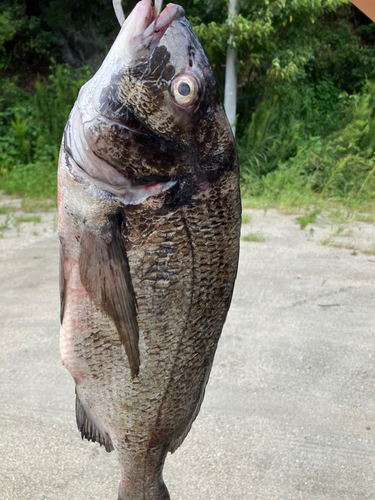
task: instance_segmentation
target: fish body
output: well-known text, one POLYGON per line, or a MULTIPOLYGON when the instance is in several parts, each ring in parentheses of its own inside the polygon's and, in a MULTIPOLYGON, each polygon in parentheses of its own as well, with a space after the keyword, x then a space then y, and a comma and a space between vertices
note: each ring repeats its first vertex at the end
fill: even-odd
POLYGON ((60 252, 61 327, 60 346, 63 364, 75 380, 77 423, 83 437, 104 445, 107 451, 116 450, 121 470, 119 500, 162 500, 170 498, 161 474, 167 451, 173 451, 182 443, 199 411, 218 342, 231 300, 238 262, 240 222, 239 172, 233 136, 218 95, 211 67, 181 8, 171 3, 155 18, 150 0, 141 0, 126 20, 117 39, 99 71, 81 90, 65 129, 60 154, 58 180, 58 197, 60 252))

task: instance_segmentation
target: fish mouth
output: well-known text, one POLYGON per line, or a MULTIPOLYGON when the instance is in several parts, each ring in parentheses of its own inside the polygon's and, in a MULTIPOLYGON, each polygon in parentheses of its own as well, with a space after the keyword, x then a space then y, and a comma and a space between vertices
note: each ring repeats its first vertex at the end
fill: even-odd
POLYGON ((137 4, 135 10, 137 10, 135 31, 140 33, 134 36, 131 42, 131 47, 134 58, 140 61, 144 61, 148 59, 155 49, 166 31, 173 22, 180 19, 185 16, 185 12, 183 8, 176 4, 170 3, 161 11, 163 1, 155 0, 155 7, 152 6, 151 0, 143 0, 137 4))

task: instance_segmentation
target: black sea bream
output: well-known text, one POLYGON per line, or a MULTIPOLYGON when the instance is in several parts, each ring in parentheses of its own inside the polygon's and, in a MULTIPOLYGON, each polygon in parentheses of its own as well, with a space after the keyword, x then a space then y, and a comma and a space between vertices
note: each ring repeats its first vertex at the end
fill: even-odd
POLYGON ((58 181, 59 231, 61 246, 61 352, 63 363, 75 380, 77 423, 83 437, 104 445, 107 451, 116 450, 121 470, 119 500, 160 500, 170 498, 161 474, 167 451, 173 452, 182 443, 199 411, 218 342, 231 300, 238 262, 240 223, 239 174, 234 139, 218 94, 211 67, 180 6, 169 4, 158 16, 149 0, 141 0, 123 25, 120 33, 99 71, 81 90, 65 129, 60 155, 58 181))

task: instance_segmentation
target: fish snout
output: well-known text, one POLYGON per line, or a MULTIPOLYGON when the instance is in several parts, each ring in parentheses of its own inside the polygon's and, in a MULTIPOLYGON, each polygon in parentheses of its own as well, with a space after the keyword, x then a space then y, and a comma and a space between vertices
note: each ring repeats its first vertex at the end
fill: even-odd
POLYGON ((138 15, 141 19, 137 23, 137 28, 139 27, 141 32, 132 39, 131 46, 134 58, 140 61, 144 61, 148 59, 160 41, 166 31, 173 21, 178 20, 185 16, 185 10, 180 6, 172 3, 167 5, 163 11, 154 18, 154 13, 149 0, 143 0, 138 4, 139 8, 139 13, 138 15))

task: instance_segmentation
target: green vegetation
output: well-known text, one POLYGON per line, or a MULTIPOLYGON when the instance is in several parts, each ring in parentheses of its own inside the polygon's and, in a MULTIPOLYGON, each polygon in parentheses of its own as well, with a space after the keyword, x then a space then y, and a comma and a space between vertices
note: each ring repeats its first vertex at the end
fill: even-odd
POLYGON ((266 238, 265 237, 259 230, 258 232, 254 233, 250 233, 242 237, 242 240, 248 242, 264 242, 266 238))
POLYGON ((4 221, 0 221, 0 234, 1 234, 3 230, 8 229, 10 229, 9 228, 11 224, 11 219, 8 213, 4 221))
POLYGON ((251 216, 248 214, 242 213, 241 220, 242 220, 242 224, 246 224, 250 222, 251 220, 251 216))
POLYGON ((13 212, 17 210, 17 208, 11 205, 3 205, 5 206, 0 206, 0 215, 7 214, 11 212, 13 212))
POLYGON ((310 207, 306 207, 303 215, 300 216, 296 218, 296 223, 298 223, 299 224, 301 229, 305 229, 308 224, 313 224, 316 220, 317 216, 320 214, 321 210, 317 208, 311 210, 310 207))
MULTIPOLYGON (((308 121, 294 122, 293 126, 280 130, 282 121, 275 121, 277 131, 269 130, 262 139, 262 150, 256 154, 263 157, 263 163, 254 164, 255 153, 251 151, 251 144, 256 144, 250 140, 255 115, 244 136, 239 140, 242 165, 241 172, 245 196, 254 196, 266 203, 292 204, 298 207, 313 203, 320 205, 326 200, 344 204, 351 211, 360 209, 367 211, 374 211, 375 177, 375 123, 374 119, 375 103, 375 83, 366 82, 361 92, 350 95, 341 93, 342 102, 337 105, 337 115, 340 119, 335 128, 328 133, 304 137, 306 128, 310 125, 308 121), (268 148, 266 143, 272 141, 273 136, 276 144, 268 148), (289 151, 294 145, 295 151, 289 151)), ((263 129, 266 125, 262 123, 256 133, 263 129)))
POLYGON ((38 223, 41 222, 41 216, 33 215, 35 216, 25 215, 15 216, 15 222, 17 225, 21 223, 28 222, 38 223))
POLYGON ((33 94, 28 93, 18 87, 15 81, 0 80, 0 188, 10 193, 20 194, 26 197, 35 198, 56 198, 56 170, 59 150, 63 129, 71 108, 74 103, 80 88, 90 75, 90 71, 87 67, 76 71, 66 65, 58 65, 54 64, 51 68, 51 74, 47 77, 38 77, 35 82, 33 94))
MULTIPOLYGON (((219 84, 223 89, 227 40, 232 34, 231 45, 238 53, 238 105, 237 140, 241 171, 241 188, 246 205, 307 208, 297 221, 304 229, 322 211, 335 206, 357 218, 374 220, 375 164, 375 25, 345 0, 269 0, 239 1, 240 15, 228 26, 226 0, 186 0, 181 2, 213 65, 219 84)), ((71 60, 61 47, 66 45, 68 33, 72 33, 84 40, 102 40, 102 46, 88 47, 87 52, 96 51, 102 57, 111 44, 118 29, 110 0, 94 0, 90 3, 44 0, 31 3, 24 0, 0 0, 0 189, 32 199, 56 198, 56 165, 63 128, 80 87, 90 76, 92 70, 82 65, 92 59, 74 60, 76 69, 62 62, 71 60)), ((123 1, 126 13, 133 8, 135 1, 123 1)))

